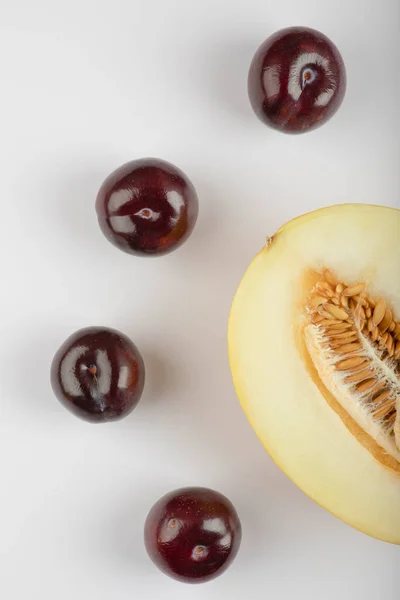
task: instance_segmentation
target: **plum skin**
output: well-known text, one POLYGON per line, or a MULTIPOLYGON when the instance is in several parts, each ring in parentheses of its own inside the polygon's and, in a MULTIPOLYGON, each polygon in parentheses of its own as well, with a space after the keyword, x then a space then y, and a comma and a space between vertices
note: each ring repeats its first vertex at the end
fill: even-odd
POLYGON ((286 133, 300 133, 314 129, 326 122, 336 113, 343 101, 346 89, 346 69, 340 53, 332 41, 323 34, 311 28, 299 27, 291 27, 276 32, 261 45, 254 56, 249 72, 248 81, 248 91, 250 102, 255 113, 261 121, 271 127, 286 133))
POLYGON ((187 583, 203 583, 220 575, 230 566, 237 554, 241 543, 241 524, 237 513, 231 502, 223 495, 211 489, 200 487, 189 487, 176 490, 165 495, 151 509, 145 522, 144 533, 145 544, 148 554, 154 563, 162 572, 175 579, 187 583))
POLYGON ((88 327, 72 334, 61 346, 54 356, 51 367, 51 385, 56 397, 69 411, 84 420, 95 423, 99 423, 118 420, 126 416, 135 408, 141 397, 144 388, 145 374, 144 362, 137 348, 129 338, 117 330, 103 327, 88 327))
POLYGON ((143 158, 126 163, 107 177, 99 190, 96 201, 96 210, 100 227, 106 238, 115 246, 127 253, 139 256, 162 255, 169 253, 183 244, 192 233, 198 217, 198 199, 196 191, 192 183, 182 171, 172 164, 157 158, 143 158))

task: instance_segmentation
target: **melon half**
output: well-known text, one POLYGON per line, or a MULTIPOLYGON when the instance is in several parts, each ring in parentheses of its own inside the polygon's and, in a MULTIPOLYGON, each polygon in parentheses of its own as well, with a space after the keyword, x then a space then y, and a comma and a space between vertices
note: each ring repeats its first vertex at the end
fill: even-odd
POLYGON ((283 226, 251 263, 235 296, 229 320, 229 357, 236 391, 248 419, 264 446, 281 469, 311 498, 347 523, 369 535, 388 542, 400 544, 400 210, 360 204, 346 204, 323 209, 300 217, 283 226))

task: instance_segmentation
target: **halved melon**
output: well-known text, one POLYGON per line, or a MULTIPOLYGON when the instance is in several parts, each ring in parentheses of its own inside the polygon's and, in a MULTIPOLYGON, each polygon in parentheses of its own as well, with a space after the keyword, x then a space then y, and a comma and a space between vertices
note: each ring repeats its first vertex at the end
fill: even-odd
POLYGON ((249 267, 235 296, 229 322, 229 356, 235 387, 243 408, 262 443, 279 466, 300 488, 318 503, 352 526, 374 537, 400 545, 400 210, 359 204, 348 204, 323 209, 295 219, 284 226, 271 238, 249 267))

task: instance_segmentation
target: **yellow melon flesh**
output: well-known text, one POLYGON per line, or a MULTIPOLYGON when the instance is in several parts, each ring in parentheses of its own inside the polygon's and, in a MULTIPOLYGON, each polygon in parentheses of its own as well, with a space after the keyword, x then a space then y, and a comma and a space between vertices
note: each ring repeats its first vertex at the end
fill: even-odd
POLYGON ((343 407, 329 391, 314 368, 306 349, 303 326, 306 318, 305 304, 314 282, 315 274, 329 269, 348 285, 365 282, 372 297, 386 299, 400 320, 400 210, 357 204, 326 208, 295 219, 281 228, 254 260, 248 269, 235 296, 229 322, 229 356, 235 387, 244 411, 262 443, 278 465, 306 494, 345 522, 369 535, 388 542, 400 544, 400 463, 386 453, 343 407))

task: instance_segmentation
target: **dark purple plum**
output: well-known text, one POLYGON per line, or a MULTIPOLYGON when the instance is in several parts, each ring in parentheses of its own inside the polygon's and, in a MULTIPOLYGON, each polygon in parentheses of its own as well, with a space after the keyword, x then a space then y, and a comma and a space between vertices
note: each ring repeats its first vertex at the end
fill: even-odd
POLYGON ((177 580, 189 583, 200 583, 211 580, 224 572, 237 555, 241 540, 241 524, 235 508, 225 496, 210 489, 198 487, 191 487, 177 490, 165 495, 154 505, 146 519, 144 533, 146 549, 151 559, 164 573, 177 580))
POLYGON ((153 158, 146 158, 127 163, 111 174, 104 182, 99 191, 96 202, 96 208, 100 227, 108 240, 117 247, 128 253, 136 255, 160 255, 168 253, 177 248, 189 237, 194 228, 198 214, 198 199, 194 186, 182 171, 168 162, 153 158))
POLYGON ((255 113, 263 123, 286 133, 301 133, 320 126, 333 116, 342 103, 346 88, 346 72, 343 60, 336 46, 323 34, 313 29, 302 27, 293 27, 278 31, 264 42, 256 52, 250 68, 248 80, 248 91, 251 104, 255 113))
POLYGON ((69 337, 56 353, 51 366, 51 382, 54 393, 61 403, 74 414, 85 420, 98 423, 117 420, 129 414, 140 400, 144 386, 145 372, 143 360, 136 346, 124 335, 117 330, 101 327, 90 327, 78 331, 69 337))

